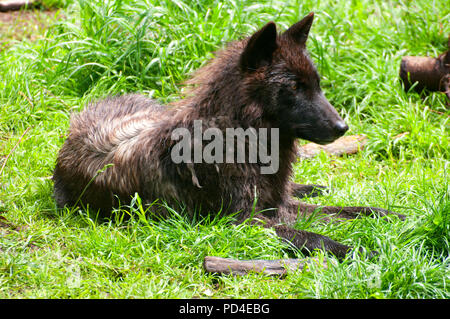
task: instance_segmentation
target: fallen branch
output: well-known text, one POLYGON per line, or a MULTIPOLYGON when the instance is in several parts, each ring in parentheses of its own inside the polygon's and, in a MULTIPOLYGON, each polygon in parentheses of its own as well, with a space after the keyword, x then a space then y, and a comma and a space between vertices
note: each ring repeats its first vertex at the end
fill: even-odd
POLYGON ((353 154, 358 152, 363 149, 367 142, 367 137, 364 135, 355 135, 351 136, 345 136, 338 139, 332 143, 325 145, 321 145, 314 143, 309 143, 304 145, 299 148, 298 154, 300 158, 312 158, 319 154, 322 151, 326 152, 326 153, 331 155, 340 156, 346 154, 353 154))
MULTIPOLYGON (((287 271, 303 270, 309 264, 313 261, 318 262, 318 260, 313 258, 303 259, 290 259, 268 260, 240 260, 210 256, 205 256, 203 266, 206 271, 210 273, 228 274, 237 275, 244 275, 253 272, 282 276, 286 275, 287 271)), ((326 268, 326 263, 322 264, 326 268)))

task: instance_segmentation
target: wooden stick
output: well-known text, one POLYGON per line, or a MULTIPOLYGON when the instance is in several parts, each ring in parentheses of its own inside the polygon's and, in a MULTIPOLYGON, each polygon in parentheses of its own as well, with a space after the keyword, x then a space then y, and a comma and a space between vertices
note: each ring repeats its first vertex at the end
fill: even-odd
MULTIPOLYGON (((263 274, 283 276, 286 275, 287 271, 303 270, 312 260, 318 262, 318 260, 314 258, 304 259, 290 259, 268 260, 240 260, 210 256, 205 256, 203 266, 206 271, 212 273, 239 275, 244 275, 252 272, 265 273, 263 274)), ((326 263, 322 264, 326 269, 326 263)))

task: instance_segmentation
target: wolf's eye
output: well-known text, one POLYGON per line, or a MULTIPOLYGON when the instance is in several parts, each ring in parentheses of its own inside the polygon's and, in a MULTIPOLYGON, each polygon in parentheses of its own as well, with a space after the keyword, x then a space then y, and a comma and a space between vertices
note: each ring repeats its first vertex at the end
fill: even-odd
POLYGON ((302 81, 296 80, 298 81, 292 82, 291 82, 290 86, 292 90, 297 91, 300 89, 303 90, 307 88, 307 85, 302 81))

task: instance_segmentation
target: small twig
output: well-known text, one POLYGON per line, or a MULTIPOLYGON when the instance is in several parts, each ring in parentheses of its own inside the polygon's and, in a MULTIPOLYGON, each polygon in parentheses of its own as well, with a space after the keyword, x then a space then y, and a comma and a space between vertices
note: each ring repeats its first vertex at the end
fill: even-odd
POLYGON ((431 109, 429 109, 429 111, 437 114, 442 115, 449 117, 450 117, 450 115, 448 115, 442 112, 431 109))
POLYGON ((69 109, 72 109, 72 107, 70 106, 62 100, 62 99, 55 95, 51 92, 48 90, 44 88, 44 91, 48 94, 56 99, 60 102, 66 107, 69 109))
POLYGON ((18 92, 18 93, 27 100, 30 105, 31 105, 31 109, 33 110, 34 108, 34 104, 31 100, 26 94, 21 91, 18 92))
POLYGON ((5 159, 4 163, 3 163, 1 168, 0 171, 0 176, 2 176, 3 170, 5 167, 8 160, 23 138, 24 136, 32 127, 28 127, 24 132, 16 143, 12 150, 9 153, 5 159))

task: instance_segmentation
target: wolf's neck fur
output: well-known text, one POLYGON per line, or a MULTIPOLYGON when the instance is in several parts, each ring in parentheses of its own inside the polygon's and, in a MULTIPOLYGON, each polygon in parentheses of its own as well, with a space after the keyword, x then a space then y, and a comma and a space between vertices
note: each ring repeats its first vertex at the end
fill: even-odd
POLYGON ((245 91, 245 80, 239 65, 239 58, 245 46, 246 40, 231 43, 226 49, 218 53, 217 57, 198 70, 191 79, 187 81, 188 89, 185 99, 178 101, 173 104, 176 108, 181 108, 184 118, 195 119, 208 119, 220 117, 226 118, 232 121, 235 126, 246 127, 270 127, 270 123, 263 123, 262 118, 262 107, 250 101, 245 91))

